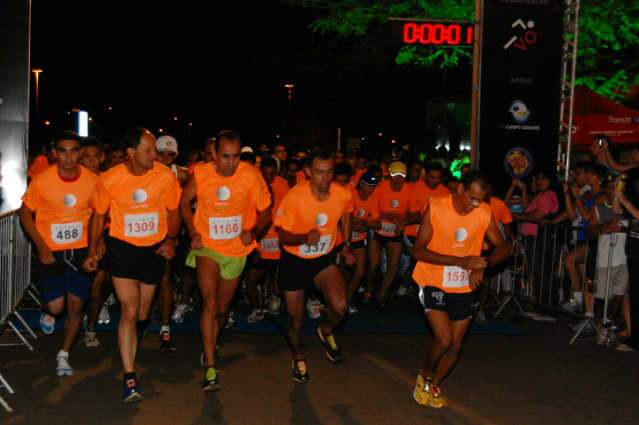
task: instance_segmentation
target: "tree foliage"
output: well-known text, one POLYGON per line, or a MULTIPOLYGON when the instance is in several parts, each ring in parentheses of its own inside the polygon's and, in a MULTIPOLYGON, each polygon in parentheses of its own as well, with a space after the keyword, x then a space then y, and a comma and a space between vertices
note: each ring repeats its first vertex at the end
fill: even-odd
MULTIPOLYGON (((633 84, 639 84, 639 0, 582 0, 581 5, 577 75, 579 84, 585 85, 599 94, 615 99, 622 99, 633 84)), ((387 27, 389 18, 393 17, 442 19, 447 20, 474 20, 474 0, 290 0, 314 12, 316 17, 310 28, 316 33, 346 38, 361 38, 387 27)), ((472 50, 460 48, 434 48, 419 46, 406 46, 399 48, 395 56, 395 62, 400 65, 412 65, 426 67, 455 68, 471 62, 472 50)))

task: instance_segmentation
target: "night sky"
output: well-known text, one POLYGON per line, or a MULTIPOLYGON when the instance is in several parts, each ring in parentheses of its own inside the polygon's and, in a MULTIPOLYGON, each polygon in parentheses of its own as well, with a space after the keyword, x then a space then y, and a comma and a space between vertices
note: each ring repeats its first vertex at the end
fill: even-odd
POLYGON ((314 18, 309 11, 269 0, 224 2, 76 1, 55 2, 34 0, 32 14, 32 67, 44 68, 40 81, 40 121, 50 120, 55 131, 72 125, 65 112, 75 107, 86 109, 94 119, 94 132, 106 139, 117 137, 127 128, 137 125, 169 131, 188 143, 195 144, 223 128, 237 129, 249 144, 273 142, 276 133, 289 143, 314 144, 334 137, 335 128, 342 127, 346 136, 371 135, 381 130, 407 142, 425 137, 427 101, 464 100, 469 99, 470 67, 450 72, 444 79, 441 72, 396 66, 393 61, 396 47, 390 40, 390 32, 382 28, 364 44, 361 40, 346 40, 314 34, 307 28, 314 18), (289 102, 283 85, 286 81, 295 83, 293 102, 289 102), (105 105, 112 105, 112 112, 105 111, 105 105))

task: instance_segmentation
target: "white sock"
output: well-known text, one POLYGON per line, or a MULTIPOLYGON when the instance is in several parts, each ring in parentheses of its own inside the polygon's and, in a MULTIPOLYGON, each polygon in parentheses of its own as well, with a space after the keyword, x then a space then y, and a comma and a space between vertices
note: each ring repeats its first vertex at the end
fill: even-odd
POLYGON ((580 292, 575 292, 573 293, 573 297, 579 304, 583 304, 583 292, 579 291, 580 292))
POLYGON ((69 352, 61 350, 60 350, 57 355, 57 357, 66 357, 68 360, 69 354, 69 352))
POLYGON ((163 332, 170 333, 170 328, 167 324, 167 326, 162 325, 164 326, 161 326, 161 330, 160 333, 165 333, 163 332))
POLYGON ((590 318, 594 318, 594 316, 593 312, 587 312, 586 311, 585 316, 590 318))

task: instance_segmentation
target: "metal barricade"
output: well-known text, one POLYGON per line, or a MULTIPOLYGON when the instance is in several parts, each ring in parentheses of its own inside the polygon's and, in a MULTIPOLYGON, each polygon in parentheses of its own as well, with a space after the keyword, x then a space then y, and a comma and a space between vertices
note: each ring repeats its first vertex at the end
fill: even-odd
MULTIPOLYGON (((536 234, 517 235, 513 239, 513 255, 504 271, 499 275, 493 295, 500 305, 494 316, 501 314, 508 306, 515 307, 517 314, 537 320, 555 320, 549 313, 560 313, 580 320, 574 328, 574 334, 570 340, 571 345, 587 330, 597 330, 611 325, 608 316, 611 273, 605 272, 604 282, 595 282, 605 287, 605 296, 603 302, 603 320, 596 320, 594 315, 568 310, 564 307, 572 292, 571 280, 566 265, 568 261, 575 261, 573 257, 578 257, 578 266, 574 269, 579 279, 584 296, 584 305, 589 302, 588 311, 594 312, 594 291, 597 247, 597 235, 586 236, 586 228, 561 225, 538 225, 536 234), (585 237, 581 238, 576 237, 577 232, 583 232, 585 237), (528 304, 528 312, 521 304, 528 304)), ((615 237, 611 236, 607 264, 603 269, 608 271, 612 269, 612 250, 616 244, 615 237)))
MULTIPOLYGON (((1 345, 23 345, 33 351, 33 347, 23 333, 27 332, 34 338, 38 338, 17 310, 31 284, 31 245, 21 228, 19 218, 16 211, 0 215, 0 330, 4 330, 8 326, 19 339, 20 343, 6 343, 1 345), (22 326, 20 330, 14 321, 18 322, 22 326)), ((5 388, 10 393, 14 392, 5 379, 0 374, 0 388, 5 388)), ((10 407, 0 396, 0 403, 7 411, 11 411, 10 407)))

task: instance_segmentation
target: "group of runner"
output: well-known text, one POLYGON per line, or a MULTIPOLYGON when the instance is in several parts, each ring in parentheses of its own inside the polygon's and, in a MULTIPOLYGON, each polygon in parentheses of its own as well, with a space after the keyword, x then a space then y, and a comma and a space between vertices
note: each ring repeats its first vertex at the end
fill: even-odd
POLYGON ((139 337, 147 325, 157 286, 161 286, 162 316, 161 340, 164 351, 174 350, 169 327, 172 294, 170 265, 178 250, 185 251, 185 265, 195 268, 202 301, 200 324, 203 345, 204 391, 220 390, 219 374, 216 364, 216 347, 243 275, 255 306, 256 284, 266 271, 278 282, 275 290, 281 294, 288 317, 286 336, 292 352, 292 377, 302 383, 309 379, 302 335, 307 294, 311 291, 322 297, 326 305, 317 333, 329 361, 337 364, 343 356, 334 331, 347 315, 350 303, 364 277, 379 303, 384 304, 396 279, 402 252, 407 251, 416 263, 412 276, 419 288, 419 296, 435 338, 416 382, 414 397, 418 404, 439 407, 446 405, 438 386, 456 362, 463 338, 472 317, 473 292, 483 280, 485 268, 503 261, 511 252, 501 235, 486 199, 488 184, 479 172, 467 172, 459 184, 442 185, 443 168, 435 163, 422 170, 421 164, 396 161, 381 167, 368 167, 356 159, 348 168, 336 163, 332 152, 316 149, 297 171, 277 156, 260 161, 259 168, 244 160, 240 135, 227 130, 206 142, 207 159, 187 169, 174 166, 178 143, 167 135, 157 139, 145 128, 129 130, 124 139, 126 157, 100 174, 101 150, 99 144, 84 141, 71 132, 57 137, 54 148, 55 164, 31 178, 20 212, 21 220, 38 253, 39 265, 37 273, 44 303, 41 325, 53 331, 50 318, 67 310, 63 345, 57 355, 57 375, 62 376, 73 374, 68 355, 81 327, 85 303, 90 299, 89 330, 95 338, 95 322, 102 300, 106 269, 110 275, 121 309, 118 339, 124 374, 124 402, 143 399, 134 367, 139 337), (386 253, 386 269, 382 279, 377 279, 383 247, 386 253), (492 246, 490 254, 481 255, 487 242, 492 246))

